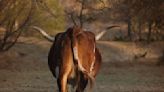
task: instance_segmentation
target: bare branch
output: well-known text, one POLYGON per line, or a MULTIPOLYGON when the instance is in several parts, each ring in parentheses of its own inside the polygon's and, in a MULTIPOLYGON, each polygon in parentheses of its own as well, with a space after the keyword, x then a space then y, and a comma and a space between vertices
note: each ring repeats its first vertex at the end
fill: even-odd
POLYGON ((74 13, 72 12, 65 11, 65 12, 71 19, 74 25, 78 25, 77 24, 74 18, 74 13))
MULTIPOLYGON (((56 13, 55 15, 51 9, 50 9, 45 1, 43 2, 44 1, 40 1, 42 2, 36 1, 37 5, 41 7, 42 9, 48 13, 53 17, 56 18, 57 17, 56 13)), ((38 6, 38 8, 39 8, 39 7, 38 6)))
POLYGON ((83 26, 83 12, 84 8, 85 0, 82 0, 81 4, 81 8, 79 18, 81 29, 83 26))

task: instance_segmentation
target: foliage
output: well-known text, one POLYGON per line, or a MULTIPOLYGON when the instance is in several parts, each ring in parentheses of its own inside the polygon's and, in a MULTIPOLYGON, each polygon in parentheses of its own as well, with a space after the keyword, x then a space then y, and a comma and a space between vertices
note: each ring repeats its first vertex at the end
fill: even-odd
POLYGON ((0 3, 1 4, 0 11, 0 26, 2 31, 5 31, 1 34, 0 43, 0 51, 5 51, 11 48, 16 42, 18 38, 21 34, 22 33, 21 29, 22 30, 28 25, 26 25, 30 19, 30 17, 32 13, 33 4, 29 1, 25 1, 23 2, 20 0, 12 0, 14 1, 8 0, 1 0, 0 3))
POLYGON ((47 30, 50 30, 57 32, 56 30, 63 30, 64 26, 64 15, 62 11, 63 11, 61 7, 59 7, 58 2, 55 0, 45 0, 47 1, 39 0, 0 0, 0 51, 5 51, 10 49, 17 41, 17 40, 22 33, 25 34, 29 33, 31 36, 33 33, 33 31, 28 31, 30 30, 30 26, 37 25, 35 26, 39 26, 47 30))
MULTIPOLYGON (((164 12, 164 1, 162 0, 76 0, 75 4, 72 4, 71 9, 67 8, 66 8, 71 16, 73 16, 69 19, 72 19, 75 25, 76 24, 84 24, 88 22, 92 23, 93 21, 97 21, 98 19, 105 20, 104 22, 110 21, 119 22, 123 22, 127 24, 128 25, 127 30, 128 30, 127 34, 127 38, 128 36, 130 41, 131 40, 134 39, 133 34, 138 35, 138 38, 134 40, 138 40, 142 39, 143 35, 142 34, 146 32, 147 32, 147 41, 149 42, 152 38, 152 34, 154 33, 157 35, 161 33, 162 33, 163 29, 164 19, 163 20, 164 12)), ((158 35, 157 38, 158 40, 158 35)))
POLYGON ((35 9, 33 15, 31 19, 31 24, 37 26, 38 26, 46 30, 48 30, 48 33, 53 34, 55 34, 59 32, 64 30, 65 22, 63 8, 60 6, 59 5, 58 0, 48 0, 39 2, 39 0, 38 1, 36 4, 35 9))

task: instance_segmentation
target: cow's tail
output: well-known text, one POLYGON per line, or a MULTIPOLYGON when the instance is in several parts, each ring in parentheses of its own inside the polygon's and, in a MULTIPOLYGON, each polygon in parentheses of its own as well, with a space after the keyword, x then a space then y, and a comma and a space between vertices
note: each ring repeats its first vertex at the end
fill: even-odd
POLYGON ((93 86, 95 83, 95 78, 94 77, 91 73, 84 71, 83 72, 87 77, 89 80, 89 86, 90 84, 89 92, 91 92, 92 88, 93 90, 93 86))
POLYGON ((72 49, 73 55, 73 60, 75 65, 78 69, 78 71, 80 71, 87 77, 89 81, 89 86, 90 84, 89 89, 90 91, 88 92, 91 92, 92 89, 94 84, 95 84, 94 81, 95 83, 95 79, 91 72, 86 70, 82 65, 80 62, 80 60, 78 58, 77 53, 78 53, 76 49, 75 48, 77 47, 73 47, 72 49))
MULTIPOLYGON (((78 51, 77 42, 76 43, 77 40, 73 31, 79 30, 75 28, 76 29, 72 28, 74 29, 69 29, 67 30, 69 33, 71 41, 71 47, 73 55, 73 61, 75 65, 78 69, 78 71, 81 71, 89 80, 90 87, 89 90, 92 90, 94 83, 95 79, 93 75, 92 77, 92 74, 89 72, 91 71, 88 71, 84 68, 80 62, 78 55, 78 51)), ((76 32, 76 34, 82 33, 80 32, 83 30, 76 32)))

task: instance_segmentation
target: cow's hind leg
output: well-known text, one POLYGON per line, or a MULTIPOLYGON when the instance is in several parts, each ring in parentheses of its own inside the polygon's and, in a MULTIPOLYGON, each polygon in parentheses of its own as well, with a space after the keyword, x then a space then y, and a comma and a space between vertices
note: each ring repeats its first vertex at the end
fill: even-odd
POLYGON ((84 92, 85 89, 88 83, 88 79, 84 74, 80 73, 80 77, 79 75, 80 79, 78 83, 78 86, 76 92, 84 92))
POLYGON ((64 68, 59 69, 61 70, 59 75, 60 75, 57 82, 58 82, 59 92, 68 92, 67 87, 67 82, 70 71, 71 73, 71 68, 66 67, 64 68))
POLYGON ((65 75, 60 76, 57 81, 59 90, 59 92, 68 92, 67 89, 67 78, 68 76, 64 74, 65 75))

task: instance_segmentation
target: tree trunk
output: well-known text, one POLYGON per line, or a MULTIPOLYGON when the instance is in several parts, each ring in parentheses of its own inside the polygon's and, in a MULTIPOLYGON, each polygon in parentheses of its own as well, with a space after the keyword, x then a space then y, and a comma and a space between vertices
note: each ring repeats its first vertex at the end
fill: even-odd
POLYGON ((131 27, 132 23, 131 22, 131 18, 129 18, 128 21, 128 36, 129 40, 132 40, 131 31, 131 27))
POLYGON ((138 26, 138 33, 139 39, 137 40, 141 41, 142 39, 141 33, 142 29, 141 26, 142 28, 141 24, 141 20, 139 18, 139 20, 138 23, 139 21, 138 26))
POLYGON ((147 41, 149 44, 151 40, 152 30, 152 23, 151 20, 148 24, 148 33, 147 37, 147 41))

